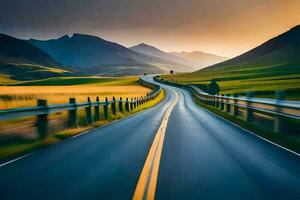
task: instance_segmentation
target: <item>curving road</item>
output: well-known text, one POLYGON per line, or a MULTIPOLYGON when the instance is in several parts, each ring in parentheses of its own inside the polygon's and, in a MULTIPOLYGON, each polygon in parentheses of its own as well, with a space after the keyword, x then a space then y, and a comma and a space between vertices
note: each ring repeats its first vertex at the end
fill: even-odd
MULTIPOLYGON (((300 199, 300 156, 259 138, 195 105, 187 91, 170 86, 162 85, 167 91, 166 99, 159 105, 130 117, 91 131, 85 134, 69 139, 10 163, 0 165, 0 199, 133 199, 193 199, 300 199)), ((152 81, 151 77, 143 77, 149 81, 152 81)))

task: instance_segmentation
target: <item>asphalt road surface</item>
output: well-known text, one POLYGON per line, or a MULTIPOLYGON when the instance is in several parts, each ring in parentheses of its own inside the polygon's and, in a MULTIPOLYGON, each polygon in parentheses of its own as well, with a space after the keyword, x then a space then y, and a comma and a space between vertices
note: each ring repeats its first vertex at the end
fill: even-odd
MULTIPOLYGON (((96 129, 77 137, 68 139, 60 143, 36 152, 23 158, 0 166, 0 199, 73 199, 178 199, 182 200, 195 199, 300 199, 300 156, 261 139, 195 105, 188 92, 178 88, 162 85, 168 91, 165 100, 157 106, 101 128, 96 129)), ((144 78, 152 82, 150 76, 144 78)))

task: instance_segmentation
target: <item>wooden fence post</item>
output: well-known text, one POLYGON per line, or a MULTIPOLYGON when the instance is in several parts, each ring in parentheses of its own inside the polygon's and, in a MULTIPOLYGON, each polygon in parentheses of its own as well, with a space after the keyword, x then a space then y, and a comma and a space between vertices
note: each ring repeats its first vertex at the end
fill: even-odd
POLYGON ((116 101, 114 96, 113 95, 113 99, 111 104, 112 114, 115 115, 116 115, 116 101))
POLYGON ((125 105, 126 112, 129 112, 129 101, 127 96, 126 100, 125 105))
POLYGON ((92 124, 93 120, 92 122, 92 107, 90 97, 88 97, 87 99, 88 105, 89 106, 85 108, 86 112, 86 119, 88 124, 92 124))
POLYGON ((247 101, 246 116, 246 121, 248 122, 252 122, 253 120, 253 109, 251 107, 252 102, 251 104, 251 98, 253 98, 254 94, 253 92, 248 92, 247 95, 247 101))
POLYGON ((145 102, 145 100, 143 96, 141 98, 141 103, 144 104, 145 102))
POLYGON ((68 116, 67 127, 70 128, 76 128, 77 126, 77 110, 76 99, 74 98, 70 98, 69 101, 69 103, 73 105, 74 109, 68 111, 68 116))
POLYGON ((123 112, 123 106, 122 97, 120 97, 119 106, 119 111, 122 112, 123 112))
MULTIPOLYGON (((280 133, 286 131, 285 128, 286 130, 286 123, 287 123, 284 116, 277 114, 276 114, 274 118, 274 131, 280 133)), ((276 91, 276 96, 277 104, 281 103, 279 102, 283 100, 284 100, 284 91, 276 91)), ((282 109, 281 108, 278 104, 275 111, 280 113, 282 109)))
MULTIPOLYGON (((48 136, 48 113, 44 114, 37 115, 37 121, 36 125, 37 125, 39 139, 42 139, 48 136)), ((43 100, 39 99, 38 101, 37 99, 37 106, 42 107, 48 108, 47 107, 47 100, 43 100)))
POLYGON ((238 94, 234 94, 234 98, 236 98, 234 100, 233 113, 234 116, 238 116, 239 112, 239 108, 237 104, 238 104, 238 100, 236 99, 240 96, 238 94))
POLYGON ((136 106, 136 98, 134 98, 134 106, 133 104, 135 110, 136 106))
POLYGON ((104 112, 104 118, 107 119, 109 118, 108 106, 109 104, 107 96, 105 99, 106 104, 105 102, 105 105, 103 106, 104 112))
POLYGON ((226 102, 226 112, 229 112, 230 114, 231 110, 230 99, 229 100, 230 96, 228 93, 226 96, 227 97, 226 102))
POLYGON ((97 103, 94 107, 95 115, 94 119, 95 117, 95 121, 99 121, 100 119, 100 115, 99 102, 99 98, 97 95, 96 99, 96 103, 97 103))
POLYGON ((130 110, 133 110, 133 98, 131 98, 130 106, 130 110))

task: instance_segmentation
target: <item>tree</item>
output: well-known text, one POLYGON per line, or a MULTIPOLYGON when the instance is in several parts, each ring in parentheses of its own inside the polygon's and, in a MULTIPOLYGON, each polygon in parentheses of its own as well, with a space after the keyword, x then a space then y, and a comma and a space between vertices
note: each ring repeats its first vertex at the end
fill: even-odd
POLYGON ((212 79, 210 83, 208 85, 209 93, 213 95, 217 94, 221 91, 220 90, 219 86, 216 80, 214 79, 212 79))

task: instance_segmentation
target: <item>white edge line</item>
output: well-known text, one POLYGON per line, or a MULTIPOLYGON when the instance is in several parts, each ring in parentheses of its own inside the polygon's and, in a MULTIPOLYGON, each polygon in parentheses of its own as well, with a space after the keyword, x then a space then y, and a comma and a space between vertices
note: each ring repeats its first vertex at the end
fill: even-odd
MULTIPOLYGON (((294 151, 282 146, 267 139, 252 132, 232 122, 216 114, 201 106, 200 107, 204 109, 215 116, 222 119, 227 122, 247 132, 261 139, 274 145, 291 153, 295 154, 295 155, 300 157, 300 154, 294 151)), ((196 104, 196 106, 199 106, 199 105, 196 104)))
MULTIPOLYGON (((191 100, 195 103, 196 107, 200 107, 208 112, 221 119, 222 119, 227 122, 247 132, 254 136, 263 140, 278 147, 291 153, 299 157, 300 157, 300 154, 294 151, 282 146, 267 139, 252 132, 232 122, 231 121, 224 118, 210 111, 202 106, 196 104, 194 100, 191 100)), ((189 92, 190 94, 191 92, 185 89, 184 90, 189 92)), ((176 88, 178 88, 177 86, 176 88)))
POLYGON ((14 159, 4 163, 0 164, 0 167, 2 167, 14 162, 26 157, 27 157, 33 154, 35 152, 30 152, 32 153, 29 153, 20 157, 14 159))

